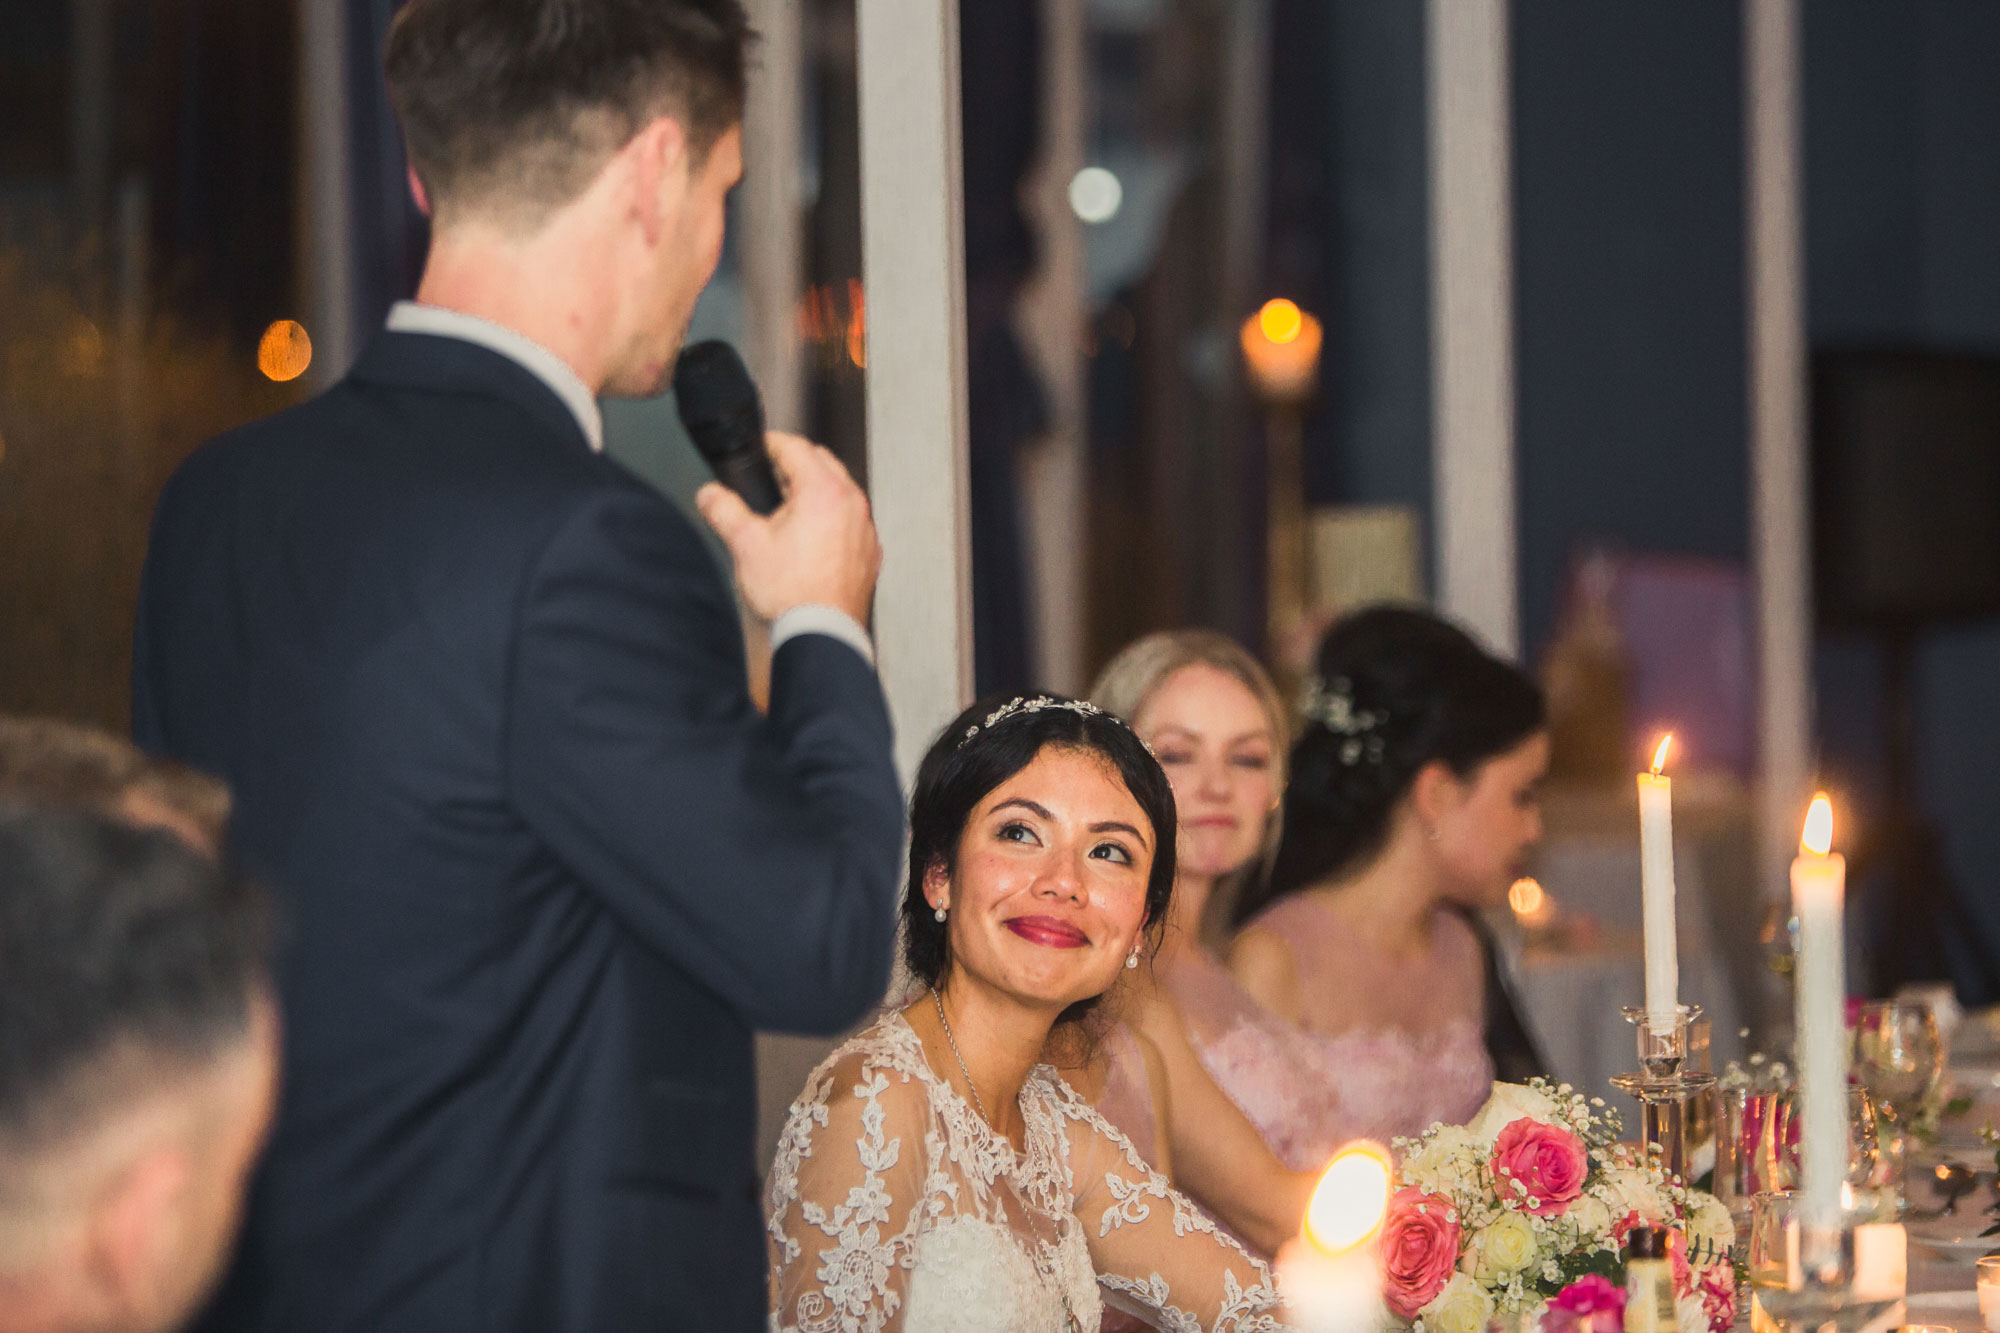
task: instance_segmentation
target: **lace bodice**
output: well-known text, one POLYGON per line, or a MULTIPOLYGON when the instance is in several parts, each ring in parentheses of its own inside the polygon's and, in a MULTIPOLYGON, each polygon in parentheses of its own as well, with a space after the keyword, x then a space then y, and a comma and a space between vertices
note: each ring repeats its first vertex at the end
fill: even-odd
POLYGON ((834 1053, 814 1073, 790 1112, 770 1175, 769 1212, 774 1333, 1070 1333, 1097 1328, 1101 1311, 1099 1284, 1121 1302, 1144 1308, 1162 1329, 1268 1333, 1281 1329, 1271 1274, 1146 1166, 1131 1144, 1047 1066, 1037 1067, 1022 1089, 1023 1148, 996 1134, 928 1063, 917 1035, 900 1013, 891 1013, 834 1053))
POLYGON ((1161 975, 1206 1070, 1257 1127, 1280 1160, 1295 1170, 1318 1170, 1347 1140, 1415 1135, 1436 1122, 1462 1123, 1478 1110, 1490 1089, 1492 1066, 1484 1045, 1476 940, 1468 969, 1454 939, 1445 940, 1436 962, 1408 975, 1356 956, 1357 950, 1293 909, 1271 918, 1290 903, 1317 909, 1317 904, 1297 896, 1282 900, 1260 917, 1291 943, 1306 1004, 1306 1026, 1294 1026, 1257 1006, 1219 962, 1202 950, 1186 950, 1161 975), (1361 1021, 1334 1032, 1317 1027, 1337 1023, 1338 1004, 1324 1005, 1327 990, 1359 983, 1390 1004, 1359 1015, 1361 1021), (1420 997, 1401 1021, 1389 1021, 1398 997, 1420 997), (1468 970, 1471 999, 1463 998, 1468 970))

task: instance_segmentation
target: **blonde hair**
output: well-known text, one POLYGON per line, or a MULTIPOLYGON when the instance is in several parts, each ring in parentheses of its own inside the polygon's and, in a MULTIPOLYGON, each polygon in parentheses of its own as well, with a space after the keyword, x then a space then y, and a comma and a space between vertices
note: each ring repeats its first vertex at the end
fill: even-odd
MULTIPOLYGON (((1163 683, 1188 666, 1205 665, 1226 673, 1244 685, 1257 700, 1266 717, 1272 740, 1272 771, 1275 793, 1281 797, 1288 778, 1287 765, 1291 715, 1269 673, 1249 650, 1225 634, 1203 628, 1153 632, 1127 645, 1101 670, 1089 693, 1091 700, 1138 727, 1140 714, 1163 683)), ((1275 804, 1269 815, 1259 857, 1218 883, 1204 911, 1199 931, 1204 941, 1215 945, 1226 938, 1234 903, 1248 881, 1267 876, 1282 834, 1281 805, 1275 804)))
POLYGON ((150 755, 126 740, 93 728, 53 718, 0 714, 0 796, 90 809, 115 817, 122 817, 124 803, 135 796, 150 800, 203 837, 211 854, 223 846, 231 813, 231 796, 224 782, 173 760, 150 755))

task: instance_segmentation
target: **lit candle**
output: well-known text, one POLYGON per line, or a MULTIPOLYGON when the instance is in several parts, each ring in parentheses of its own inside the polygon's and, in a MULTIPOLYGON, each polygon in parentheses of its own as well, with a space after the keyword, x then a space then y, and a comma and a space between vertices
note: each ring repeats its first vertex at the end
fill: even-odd
POLYGON ((1842 1190, 1847 1160, 1844 941, 1843 931, 1844 857, 1831 853, 1832 819, 1830 800, 1822 793, 1814 797, 1805 824, 1800 854, 1792 864, 1790 874, 1793 905, 1800 926, 1795 975, 1795 1019, 1801 1128, 1800 1200, 1803 1220, 1809 1225, 1832 1228, 1840 1223, 1842 1190))
POLYGON ((1382 1323, 1387 1314, 1381 1298, 1381 1270, 1376 1241, 1386 1213, 1392 1174, 1387 1154, 1375 1144, 1363 1142, 1347 1146, 1333 1158, 1311 1198, 1301 1236, 1285 1245, 1276 1259, 1289 1319, 1303 1333, 1363 1333, 1382 1323))
POLYGON ((1856 1299, 1863 1300, 1901 1299, 1907 1292, 1907 1236, 1903 1225, 1894 1223, 1869 1223, 1855 1227, 1854 1258, 1854 1286, 1856 1299))
POLYGON ((1678 1008, 1678 977, 1674 866, 1671 809, 1671 781, 1662 772, 1672 741, 1671 733, 1659 742, 1650 772, 1637 775, 1641 827, 1642 889, 1645 971, 1645 1007, 1657 1025, 1669 1021, 1678 1008))

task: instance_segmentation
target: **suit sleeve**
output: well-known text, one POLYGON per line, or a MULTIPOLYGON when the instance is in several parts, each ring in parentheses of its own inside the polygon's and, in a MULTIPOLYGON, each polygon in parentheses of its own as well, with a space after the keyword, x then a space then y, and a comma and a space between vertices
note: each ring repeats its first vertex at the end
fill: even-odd
POLYGON ((595 497, 552 537, 524 591, 511 682, 505 746, 509 788, 516 807, 551 848, 630 930, 732 1005, 753 1027, 827 1033, 845 1029, 881 999, 889 977, 904 820, 886 706, 872 668, 849 647, 820 634, 786 642, 773 659, 770 716, 760 715, 748 696, 737 612, 709 556, 685 520, 650 495, 595 497))

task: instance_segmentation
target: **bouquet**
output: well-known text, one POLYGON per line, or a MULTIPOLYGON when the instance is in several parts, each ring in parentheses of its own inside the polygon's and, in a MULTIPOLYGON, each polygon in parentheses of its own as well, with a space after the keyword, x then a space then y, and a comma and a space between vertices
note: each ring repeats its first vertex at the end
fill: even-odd
POLYGON ((1725 1333, 1736 1317, 1737 1275, 1730 1254, 1735 1231, 1727 1209, 1714 1196, 1673 1181, 1643 1150, 1617 1143, 1620 1117, 1569 1088, 1537 1080, 1525 1085, 1496 1084, 1491 1099, 1468 1126, 1437 1125, 1415 1139, 1396 1139, 1397 1179, 1381 1234, 1385 1302, 1391 1315, 1416 1333, 1482 1333, 1493 1315, 1540 1311, 1544 1328, 1571 1328, 1577 1333, 1618 1333, 1623 1324, 1625 1236, 1639 1223, 1668 1229, 1680 1333, 1725 1333))

